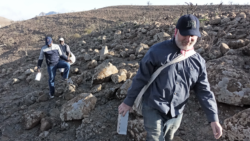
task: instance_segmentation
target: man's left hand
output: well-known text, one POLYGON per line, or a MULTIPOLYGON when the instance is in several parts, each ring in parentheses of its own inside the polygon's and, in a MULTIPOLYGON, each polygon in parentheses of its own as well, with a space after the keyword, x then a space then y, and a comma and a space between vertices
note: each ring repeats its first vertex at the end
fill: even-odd
POLYGON ((72 63, 72 60, 68 59, 70 60, 66 61, 72 63))
POLYGON ((222 128, 219 122, 211 122, 211 124, 210 124, 212 128, 213 132, 215 138, 218 139, 222 136, 222 128))

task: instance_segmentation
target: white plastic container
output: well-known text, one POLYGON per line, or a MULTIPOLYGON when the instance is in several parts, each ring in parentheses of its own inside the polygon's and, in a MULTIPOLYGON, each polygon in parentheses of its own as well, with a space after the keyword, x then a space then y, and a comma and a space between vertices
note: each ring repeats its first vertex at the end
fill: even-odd
POLYGON ((41 72, 38 72, 35 79, 36 81, 40 81, 41 77, 41 72))
POLYGON ((119 114, 118 118, 117 127, 117 132, 118 134, 127 135, 127 130, 128 122, 129 112, 128 110, 124 117, 123 118, 122 114, 119 114))

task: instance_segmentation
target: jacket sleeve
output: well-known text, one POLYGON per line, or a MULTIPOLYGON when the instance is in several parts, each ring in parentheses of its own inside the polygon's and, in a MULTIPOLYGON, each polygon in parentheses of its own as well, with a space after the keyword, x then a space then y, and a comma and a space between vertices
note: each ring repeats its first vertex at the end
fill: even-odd
POLYGON ((155 61, 152 49, 152 46, 141 61, 140 64, 140 66, 137 73, 134 77, 132 83, 132 84, 128 90, 127 95, 124 101, 125 104, 132 107, 137 96, 141 90, 148 82, 151 76, 154 72, 155 68, 155 61))
POLYGON ((43 47, 40 52, 39 58, 38 61, 38 66, 37 64, 38 69, 40 69, 44 58, 44 56, 43 47))
POLYGON ((71 52, 70 49, 70 48, 67 44, 66 47, 66 52, 68 56, 71 52))
POLYGON ((209 122, 215 122, 215 121, 219 122, 218 114, 218 110, 217 105, 214 94, 210 89, 210 85, 208 81, 206 68, 206 64, 204 60, 203 59, 202 65, 202 69, 199 76, 198 80, 195 85, 194 90, 197 97, 204 111, 209 122))
POLYGON ((68 58, 63 54, 62 53, 62 52, 59 46, 57 46, 57 49, 61 59, 66 60, 64 61, 68 61, 68 58))

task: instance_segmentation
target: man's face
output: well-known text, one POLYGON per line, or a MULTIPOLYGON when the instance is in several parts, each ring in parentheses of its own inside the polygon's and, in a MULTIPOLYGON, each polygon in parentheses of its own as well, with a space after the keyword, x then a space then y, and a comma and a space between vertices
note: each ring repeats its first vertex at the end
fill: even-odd
POLYGON ((52 40, 51 44, 48 45, 48 47, 51 47, 53 42, 52 40))
POLYGON ((63 45, 64 43, 64 41, 60 41, 60 44, 63 45))
POLYGON ((175 36, 175 40, 178 47, 183 50, 187 50, 192 49, 196 42, 197 42, 198 36, 191 35, 187 36, 182 36, 179 32, 179 30, 178 30, 175 36))

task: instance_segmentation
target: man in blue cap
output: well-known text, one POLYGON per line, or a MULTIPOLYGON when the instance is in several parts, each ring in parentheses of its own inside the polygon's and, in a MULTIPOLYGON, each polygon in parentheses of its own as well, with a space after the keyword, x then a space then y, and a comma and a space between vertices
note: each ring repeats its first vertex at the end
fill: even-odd
MULTIPOLYGON (((142 109, 142 113, 144 120, 144 126, 147 132, 147 141, 169 141, 173 140, 174 134, 179 127, 183 116, 183 111, 189 96, 190 89, 193 89, 203 109, 212 128, 213 134, 216 139, 220 138, 222 134, 222 128, 219 122, 217 105, 214 94, 210 89, 210 85, 207 78, 206 63, 204 59, 197 52, 195 54, 177 63, 171 65, 162 70, 158 77, 154 80, 143 95, 142 109)), ((126 97, 122 104, 118 107, 119 113, 125 115, 132 107, 136 98, 140 91, 148 82, 153 73, 164 64, 169 62, 175 58, 180 54, 185 55, 188 51, 192 51, 197 39, 201 36, 199 30, 199 20, 193 15, 189 14, 181 17, 176 26, 174 38, 154 45, 150 49, 141 61, 139 69, 129 89, 126 97)))
POLYGON ((50 98, 54 98, 55 88, 54 83, 56 74, 56 70, 59 68, 64 68, 63 80, 66 81, 68 78, 69 73, 70 69, 70 65, 66 62, 71 62, 71 60, 67 57, 64 55, 63 55, 59 46, 60 45, 55 44, 54 45, 51 37, 46 37, 45 40, 46 45, 42 47, 38 61, 38 72, 40 72, 40 69, 45 55, 47 67, 47 69, 49 76, 49 84, 50 92, 49 94, 50 98), (64 60, 66 61, 64 61, 60 60, 60 58, 64 60))

